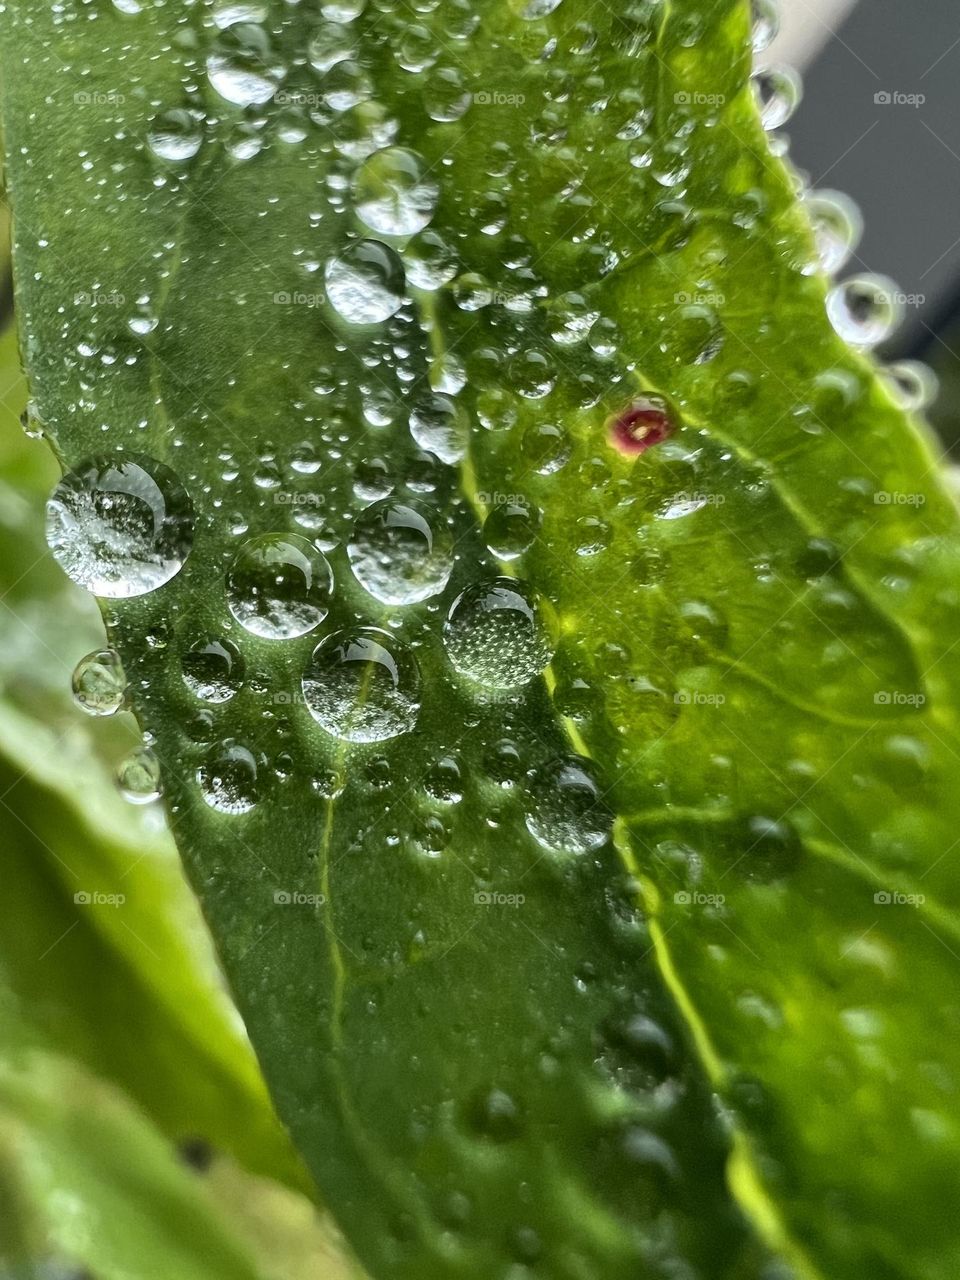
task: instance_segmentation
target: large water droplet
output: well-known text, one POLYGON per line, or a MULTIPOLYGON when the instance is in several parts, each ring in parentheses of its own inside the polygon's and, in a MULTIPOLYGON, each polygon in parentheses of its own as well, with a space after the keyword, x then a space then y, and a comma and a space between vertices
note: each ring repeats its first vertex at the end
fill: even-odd
POLYGON ((859 242, 863 227, 861 214, 855 202, 841 192, 825 189, 808 192, 804 199, 813 227, 821 267, 827 274, 834 274, 842 268, 859 242))
POLYGON ((350 244, 339 256, 328 261, 325 270, 325 280, 329 301, 342 318, 353 324, 370 324, 382 322, 393 316, 403 303, 405 283, 403 267, 395 252, 379 241, 366 239, 350 244))
POLYGON ((893 333, 901 317, 902 307, 897 303, 897 286, 885 277, 873 275, 861 275, 847 280, 835 286, 827 295, 827 312, 835 331, 853 346, 870 347, 883 341, 893 333))
POLYGON ((199 121, 193 112, 185 109, 175 109, 164 112, 155 119, 148 135, 148 143, 154 154, 160 159, 172 163, 186 161, 198 153, 202 142, 202 134, 199 121))
POLYGON ((233 739, 226 739, 212 747, 196 774, 204 802, 217 811, 234 815, 246 813, 254 807, 259 797, 259 774, 265 763, 263 757, 255 755, 249 748, 233 739))
POLYGON ((121 460, 97 455, 64 476, 48 501, 46 512, 46 537, 55 558, 71 579, 100 597, 123 598, 146 594, 170 580, 182 567, 191 549, 193 536, 193 508, 189 496, 169 467, 140 455, 130 455, 121 460))
POLYGON ((444 627, 444 641, 452 664, 460 673, 490 688, 509 688, 523 685, 545 669, 556 648, 557 622, 552 605, 525 583, 511 578, 498 578, 468 588, 454 601, 444 627))
POLYGON ((228 640, 213 637, 196 643, 182 656, 182 673, 185 684, 196 697, 204 701, 216 704, 226 702, 235 695, 241 684, 244 664, 239 649, 228 640))
POLYGON ((542 523, 542 514, 539 508, 524 501, 516 501, 504 499, 496 502, 486 519, 483 530, 486 543, 491 552, 500 559, 510 561, 517 558, 529 549, 540 530, 542 523))
POLYGON ((427 230, 404 247, 403 255, 407 276, 413 286, 425 290, 434 290, 453 280, 458 270, 458 262, 455 252, 439 234, 432 230, 427 230))
POLYGON ((436 393, 421 400, 410 413, 409 424, 411 434, 418 445, 425 450, 434 454, 447 464, 453 464, 464 457, 469 439, 469 419, 465 409, 454 400, 444 394, 436 393))
POLYGON ((323 640, 314 651, 303 677, 303 692, 309 710, 322 727, 335 737, 354 743, 378 742, 401 735, 414 727, 419 709, 419 670, 413 653, 393 636, 376 628, 355 627, 334 633, 323 640))
POLYGON ((74 671, 72 679, 73 696, 76 704, 90 715, 113 715, 123 706, 127 682, 119 655, 113 649, 102 649, 92 652, 81 659, 74 671))
POLYGON ((792 116, 802 97, 802 84, 799 74, 790 66, 772 66, 757 69, 753 77, 753 83, 760 110, 762 126, 768 131, 781 127, 792 116))
POLYGON ((130 803, 141 804, 150 803, 158 799, 161 793, 160 766, 155 754, 149 747, 141 746, 134 750, 119 764, 116 775, 118 784, 123 795, 130 803))
POLYGON ((387 499, 370 506, 358 519, 347 548, 353 572, 363 587, 384 604, 403 605, 426 600, 443 589, 448 581, 453 564, 452 543, 448 530, 442 525, 433 526, 424 508, 387 499))
POLYGON ((264 103, 272 97, 282 76, 282 69, 277 63, 271 49, 269 37, 263 28, 253 23, 238 23, 227 28, 220 36, 215 47, 207 59, 207 75, 214 89, 226 100, 244 108, 264 103))
POLYGON ((884 380, 894 398, 901 407, 912 412, 920 411, 932 404, 938 393, 938 380, 932 369, 921 361, 903 360, 892 364, 881 371, 884 380))
POLYGON ((358 216, 373 230, 384 235, 407 236, 421 232, 431 220, 437 203, 438 185, 426 176, 422 158, 413 151, 397 147, 388 147, 372 154, 360 168, 354 181, 354 197, 358 216))
POLYGON ((530 785, 531 807, 526 818, 527 828, 541 846, 555 853, 580 855, 593 851, 604 844, 610 832, 611 819, 588 761, 575 757, 550 761, 535 772, 530 785))
POLYGON ((296 535, 268 534, 247 541, 238 553, 227 576, 227 602, 231 613, 248 632, 269 639, 285 639, 303 635, 315 628, 326 616, 333 588, 333 575, 326 558, 307 540, 296 535))

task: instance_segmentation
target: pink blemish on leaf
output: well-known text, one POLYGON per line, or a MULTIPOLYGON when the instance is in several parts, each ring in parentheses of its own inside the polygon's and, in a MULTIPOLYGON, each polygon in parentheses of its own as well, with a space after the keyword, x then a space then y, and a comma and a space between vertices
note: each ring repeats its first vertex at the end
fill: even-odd
POLYGON ((611 445, 623 453, 637 455, 666 440, 673 433, 674 423, 664 402, 654 398, 643 398, 635 400, 622 412, 610 420, 609 439, 611 445))

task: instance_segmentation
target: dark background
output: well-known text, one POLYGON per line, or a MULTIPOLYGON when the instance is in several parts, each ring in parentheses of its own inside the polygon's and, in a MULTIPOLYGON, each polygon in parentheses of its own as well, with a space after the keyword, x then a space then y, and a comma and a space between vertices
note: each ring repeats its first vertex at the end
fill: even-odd
MULTIPOLYGON (((921 358, 933 368, 941 382, 941 394, 929 413, 952 454, 960 455, 960 271, 960 4, 955 0, 861 0, 837 26, 803 72, 804 98, 787 127, 794 162, 809 175, 811 186, 840 189, 854 198, 864 215, 863 241, 841 276, 867 270, 892 277, 904 295, 923 295, 922 303, 906 306, 902 325, 880 353, 884 358, 921 358), (877 93, 923 95, 920 104, 876 102, 877 93)), ((783 0, 802 10, 804 0, 783 0)))

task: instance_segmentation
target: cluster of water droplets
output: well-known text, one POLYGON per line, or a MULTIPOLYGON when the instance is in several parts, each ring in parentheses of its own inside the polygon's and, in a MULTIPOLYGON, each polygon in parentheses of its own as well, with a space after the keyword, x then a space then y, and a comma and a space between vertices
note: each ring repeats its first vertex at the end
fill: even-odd
MULTIPOLYGON (((803 189, 801 195, 815 236, 816 260, 809 265, 835 280, 827 296, 827 315, 837 334, 855 348, 869 352, 889 340, 903 319, 903 293, 892 279, 875 273, 859 272, 844 279, 836 279, 856 253, 864 229, 860 209, 848 195, 832 189, 803 189)), ((802 99, 802 84, 799 74, 789 66, 763 64, 760 58, 774 40, 779 30, 778 0, 753 0, 755 65, 753 81, 764 127, 773 132, 788 122, 802 99)), ((912 360, 885 368, 882 373, 891 394, 904 410, 920 412, 929 406, 937 395, 937 382, 930 368, 912 360)), ((785 135, 770 142, 775 153, 786 154, 789 144, 785 135)))
MULTIPOLYGON (((431 166, 381 110, 353 28, 363 5, 325 4, 306 51, 317 92, 294 91, 258 4, 215 5, 217 33, 204 63, 207 80, 224 102, 244 111, 245 139, 230 145, 236 159, 253 158, 266 126, 283 115, 281 138, 296 146, 311 125, 337 129, 326 198, 347 228, 328 253, 300 254, 299 268, 320 287, 337 359, 311 373, 314 402, 304 399, 305 441, 287 455, 265 447, 251 481, 260 509, 230 516, 234 537, 222 579, 225 627, 191 644, 182 657, 182 685, 200 707, 189 731, 209 752, 197 775, 206 802, 225 813, 245 813, 255 805, 270 769, 258 749, 227 737, 214 743, 219 710, 257 683, 256 645, 307 641, 293 660, 298 676, 285 692, 335 742, 365 746, 414 732, 425 695, 419 662, 426 642, 440 647, 450 687, 478 702, 521 694, 554 662, 562 627, 553 603, 521 577, 509 577, 543 533, 543 510, 532 497, 513 493, 481 507, 482 539, 492 561, 483 576, 457 576, 463 523, 450 518, 451 471, 466 462, 473 430, 506 437, 523 421, 518 453, 529 475, 543 481, 569 467, 576 443, 545 408, 559 385, 576 411, 612 410, 607 441, 622 453, 639 454, 670 439, 675 423, 667 403, 635 394, 618 324, 581 293, 549 297, 531 243, 507 232, 505 203, 495 181, 469 212, 481 234, 499 246, 510 289, 465 266, 453 237, 437 229, 443 165, 431 166), (483 319, 489 343, 438 352, 431 297, 454 309, 456 322, 483 319), (364 456, 356 460, 347 494, 330 485, 325 470, 350 458, 358 421, 364 429, 364 456), (266 502, 290 491, 286 521, 265 519, 266 502), (336 363, 354 355, 355 385, 336 363), (409 623, 421 606, 430 613, 427 624, 409 623)), ((107 599, 147 595, 175 577, 189 557, 194 535, 193 504, 170 464, 139 455, 93 457, 62 479, 47 507, 52 552, 74 580, 107 599)), ((574 853, 595 847, 588 814, 596 786, 585 761, 568 762, 532 782, 528 830, 540 843, 574 853)), ((424 84, 425 114, 437 125, 454 124, 471 109, 471 97, 429 31, 409 25, 394 57, 424 84)), ((631 147, 630 167, 681 203, 690 171, 681 135, 675 147, 653 145, 649 110, 635 102, 616 137, 631 147)), ((837 330, 857 345, 872 346, 889 333, 891 289, 883 282, 860 277, 832 289, 827 309, 837 330)), ((725 340, 713 302, 682 297, 664 318, 659 350, 681 365, 714 361, 725 340)), ((145 140, 156 161, 171 176, 187 168, 209 140, 211 120, 193 103, 157 112, 145 140)), ((857 208, 836 192, 805 193, 821 270, 841 272, 861 234, 857 208)), ((797 76, 777 65, 758 65, 752 80, 765 127, 775 131, 788 121, 801 96, 797 76)), ((600 514, 573 515, 576 556, 595 562, 611 545, 614 529, 600 514)), ((109 661, 102 655, 78 677, 86 710, 115 710, 109 661)), ((610 703, 661 709, 667 692, 654 681, 629 677, 610 690, 610 703)), ((920 408, 930 394, 929 378, 914 364, 890 369, 890 389, 904 404, 920 408)), ((623 265, 622 246, 605 242, 595 229, 571 239, 602 276, 623 265)), ((760 58, 777 32, 775 7, 755 2, 754 50, 760 58)), ((658 506, 657 520, 684 521, 704 505, 676 484, 679 495, 658 506)), ((612 483, 608 463, 596 455, 575 462, 597 492, 612 483)), ((491 179, 509 183, 517 161, 506 148, 486 160, 491 179)), ((225 493, 241 476, 237 458, 227 449, 220 456, 225 493)), ((653 554, 640 553, 632 570, 638 581, 661 575, 653 554)), ((682 207, 659 230, 668 245, 685 233, 682 207)), ((747 377, 724 385, 731 402, 748 402, 753 390, 747 377)), ((557 686, 558 705, 579 706, 574 680, 557 686)), ((146 303, 135 321, 147 337, 156 321, 146 303)), ((573 166, 561 193, 585 198, 573 166)), ((535 122, 545 141, 556 142, 548 114, 535 122)), ((535 4, 525 16, 534 24, 555 6, 535 4)), ((738 216, 749 227, 756 212, 746 204, 738 216)), ((596 819, 596 839, 608 833, 607 817, 596 819)))

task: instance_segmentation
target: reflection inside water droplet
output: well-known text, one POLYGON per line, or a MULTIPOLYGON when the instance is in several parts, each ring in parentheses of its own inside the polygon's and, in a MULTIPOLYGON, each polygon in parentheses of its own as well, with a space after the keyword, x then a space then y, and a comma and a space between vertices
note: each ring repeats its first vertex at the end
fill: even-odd
POLYGON ((354 627, 334 633, 323 640, 314 651, 303 676, 303 691, 308 709, 322 727, 337 738, 354 743, 369 743, 387 740, 409 731, 415 724, 419 710, 420 675, 415 657, 407 647, 388 633, 372 627, 354 627))
POLYGON ((425 600, 441 591, 447 583, 453 564, 452 541, 447 528, 422 506, 387 499, 371 506, 358 518, 348 548, 351 567, 360 584, 383 604, 404 605, 425 600))
POLYGON ((379 241, 361 240, 350 245, 337 257, 328 261, 325 270, 325 282, 330 303, 342 318, 352 324, 372 324, 385 321, 397 312, 402 304, 405 286, 403 267, 395 252, 379 241))
POLYGON ((102 716, 115 714, 125 704, 126 678, 119 655, 113 649, 102 649, 92 652, 81 659, 74 671, 72 679, 73 696, 77 705, 89 714, 102 716))
POLYGON ((232 615, 248 631, 263 638, 277 640, 304 635, 315 627, 326 617, 333 588, 333 575, 326 558, 307 540, 296 535, 268 534, 247 541, 240 549, 227 575, 227 603, 232 615))
POLYGON ((138 454, 122 459, 96 455, 63 477, 47 503, 46 532, 48 544, 59 564, 74 581, 100 597, 123 598, 146 594, 167 582, 182 568, 193 542, 193 508, 189 497, 171 468, 138 454))
POLYGON ((557 620, 552 605, 535 590, 519 580, 499 578, 466 589, 453 603, 444 627, 444 643, 453 666, 462 674, 489 688, 497 689, 521 686, 543 671, 552 658, 557 642, 557 620))

